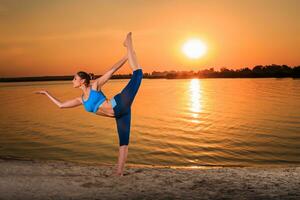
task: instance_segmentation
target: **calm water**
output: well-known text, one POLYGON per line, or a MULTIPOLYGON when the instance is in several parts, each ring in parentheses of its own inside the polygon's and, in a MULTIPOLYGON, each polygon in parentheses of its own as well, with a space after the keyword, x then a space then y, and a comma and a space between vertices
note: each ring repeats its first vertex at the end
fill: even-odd
MULTIPOLYGON (((300 164, 300 79, 218 79, 168 80, 162 79, 154 80, 144 79, 132 106, 132 124, 128 158, 127 164, 188 166, 215 165, 281 165, 300 164)), ((80 89, 74 89, 70 81, 56 81, 52 82, 0 83, 1 106, 0 125, 1 129, 0 140, 0 156, 12 156, 43 159, 60 159, 81 162, 91 162, 109 164, 115 164, 118 156, 118 139, 115 120, 86 112, 83 106, 61 110, 44 95, 32 94, 35 90, 46 89, 57 98, 61 100, 67 100, 81 95, 80 89)), ((129 80, 110 80, 102 89, 109 99, 124 87, 129 80)))

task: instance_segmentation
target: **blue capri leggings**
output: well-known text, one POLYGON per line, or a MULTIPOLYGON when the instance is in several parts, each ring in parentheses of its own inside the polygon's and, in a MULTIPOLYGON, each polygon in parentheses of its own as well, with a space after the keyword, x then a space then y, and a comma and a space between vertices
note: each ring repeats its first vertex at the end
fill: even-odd
POLYGON ((111 101, 114 110, 116 122, 117 124, 117 128, 119 139, 119 146, 126 145, 130 144, 129 143, 130 130, 131 122, 131 106, 136 95, 142 80, 143 76, 143 74, 142 69, 138 69, 134 71, 132 76, 131 79, 123 90, 112 98, 111 101))

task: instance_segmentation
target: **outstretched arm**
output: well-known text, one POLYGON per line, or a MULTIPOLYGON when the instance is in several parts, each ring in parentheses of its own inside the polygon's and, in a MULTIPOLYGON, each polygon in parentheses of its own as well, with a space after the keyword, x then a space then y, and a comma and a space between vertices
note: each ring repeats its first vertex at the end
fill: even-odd
POLYGON ((111 77, 114 73, 115 72, 121 67, 124 65, 127 60, 127 55, 125 56, 112 66, 111 69, 110 69, 106 72, 105 73, 105 74, 95 80, 92 85, 92 88, 98 90, 98 88, 101 88, 111 77))
POLYGON ((82 104, 81 98, 80 97, 74 98, 74 99, 62 102, 61 101, 57 99, 48 92, 48 91, 43 90, 41 91, 34 92, 37 94, 44 94, 50 98, 50 100, 51 100, 60 108, 70 108, 78 106, 82 104))

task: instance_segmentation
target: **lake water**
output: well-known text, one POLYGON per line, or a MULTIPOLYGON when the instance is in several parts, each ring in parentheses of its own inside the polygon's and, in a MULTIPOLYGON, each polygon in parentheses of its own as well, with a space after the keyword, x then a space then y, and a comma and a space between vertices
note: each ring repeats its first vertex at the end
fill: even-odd
MULTIPOLYGON (((141 86, 132 106, 132 124, 127 164, 137 165, 200 166, 212 165, 221 166, 240 165, 244 166, 263 165, 285 165, 300 164, 300 80, 288 78, 280 79, 273 78, 251 79, 179 79, 172 80, 162 79, 143 79, 141 86)), ((49 99, 45 95, 33 94, 35 90, 46 89, 57 98, 64 101, 81 95, 81 90, 73 88, 71 81, 50 81, 44 82, 0 83, 1 106, 0 125, 1 130, 0 139, 0 156, 12 156, 29 158, 63 160, 81 162, 90 162, 102 164, 115 164, 118 156, 118 138, 115 119, 96 115, 85 111, 82 105, 76 108, 60 109, 49 99)), ((109 99, 122 90, 129 80, 125 79, 109 80, 102 90, 109 99)))

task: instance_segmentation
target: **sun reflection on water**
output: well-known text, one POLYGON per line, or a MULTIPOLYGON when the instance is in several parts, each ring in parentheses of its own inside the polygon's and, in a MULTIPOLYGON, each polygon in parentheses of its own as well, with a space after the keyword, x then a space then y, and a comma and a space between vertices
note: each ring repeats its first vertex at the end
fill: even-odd
MULTIPOLYGON (((199 80, 200 79, 192 79, 190 82, 189 92, 190 96, 190 110, 193 118, 197 119, 199 118, 199 114, 202 110, 201 99, 201 84, 199 80)), ((199 122, 198 120, 195 121, 199 122)))

